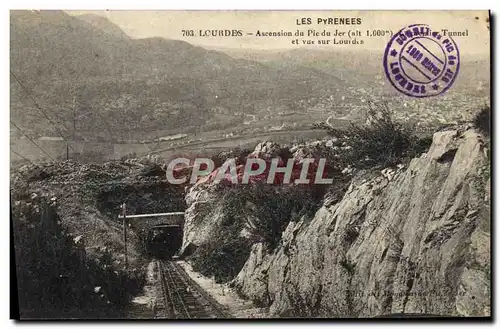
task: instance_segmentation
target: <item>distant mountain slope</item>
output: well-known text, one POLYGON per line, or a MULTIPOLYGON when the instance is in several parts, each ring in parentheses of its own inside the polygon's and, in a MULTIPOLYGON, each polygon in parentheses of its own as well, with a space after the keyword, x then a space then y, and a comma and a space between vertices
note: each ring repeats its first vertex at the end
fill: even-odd
POLYGON ((130 39, 130 37, 117 25, 113 23, 107 19, 101 16, 93 14, 83 14, 75 17, 78 19, 88 23, 93 26, 105 32, 106 34, 111 35, 117 38, 124 39, 130 39))
MULTIPOLYGON (((328 74, 339 77, 343 80, 357 87, 362 87, 371 85, 381 78, 385 80, 385 76, 382 65, 383 49, 379 51, 357 51, 342 49, 331 49, 327 50, 313 49, 302 49, 267 51, 221 48, 220 50, 237 59, 242 59, 258 61, 274 67, 296 67, 300 66, 304 67, 313 68, 328 74)), ((478 85, 486 89, 489 87, 489 72, 490 62, 488 58, 484 56, 472 55, 467 54, 462 56, 460 72, 459 76, 455 85, 460 92, 465 91, 475 92, 478 85)))
POLYGON ((37 81, 49 79, 80 79, 84 77, 114 74, 118 73, 122 68, 116 62, 129 60, 129 53, 125 51, 131 44, 108 34, 86 22, 73 18, 60 11, 44 11, 40 12, 18 11, 11 11, 11 37, 10 46, 11 68, 21 72, 31 80, 37 81))
POLYGON ((486 104, 490 103, 490 61, 486 54, 461 54, 460 72, 452 87, 443 95, 421 99, 404 96, 391 86, 386 77, 382 66, 383 48, 379 51, 355 51, 351 49, 289 49, 269 51, 265 51, 250 49, 235 49, 221 48, 220 50, 234 58, 257 61, 274 68, 289 71, 304 69, 313 69, 328 75, 339 77, 348 90, 340 89, 340 99, 333 94, 331 98, 323 98, 314 107, 331 114, 335 117, 355 121, 364 121, 367 108, 373 103, 386 102, 395 115, 396 120, 413 124, 417 123, 430 126, 440 123, 454 123, 471 120, 478 111, 486 104))
POLYGON ((381 54, 375 52, 365 51, 339 50, 331 49, 327 50, 302 48, 289 50, 289 49, 269 51, 234 49, 225 48, 220 50, 234 58, 250 60, 261 62, 276 67, 282 67, 299 66, 313 68, 334 76, 340 76, 344 72, 348 73, 344 80, 358 82, 364 76, 373 76, 381 73, 381 54))
MULTIPOLYGON (((68 134, 72 134, 72 107, 76 106, 78 114, 92 112, 79 121, 78 133, 91 138, 103 131, 116 130, 125 128, 140 136, 145 131, 156 129, 175 129, 188 126, 201 126, 213 116, 211 108, 223 108, 226 113, 253 112, 263 108, 283 107, 293 109, 304 100, 319 98, 335 93, 347 85, 344 81, 314 68, 280 68, 245 59, 235 59, 224 53, 194 46, 186 42, 159 38, 131 39, 119 27, 103 18, 92 15, 70 16, 61 11, 11 11, 11 69, 34 92, 34 96, 45 106, 50 108, 68 134)), ((48 128, 35 112, 28 110, 32 105, 12 80, 12 116, 26 123, 38 134, 46 133, 48 128)))

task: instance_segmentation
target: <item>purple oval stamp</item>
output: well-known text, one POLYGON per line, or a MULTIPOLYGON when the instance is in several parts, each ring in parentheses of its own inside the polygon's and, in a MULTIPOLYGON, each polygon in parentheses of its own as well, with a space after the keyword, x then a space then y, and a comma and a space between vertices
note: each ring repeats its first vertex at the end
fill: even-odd
POLYGON ((434 31, 426 24, 415 24, 406 27, 397 32, 390 40, 385 50, 383 62, 385 73, 391 84, 398 90, 406 95, 414 97, 428 97, 442 94, 452 86, 458 74, 460 64, 459 51, 455 42, 451 37, 442 35, 434 31))

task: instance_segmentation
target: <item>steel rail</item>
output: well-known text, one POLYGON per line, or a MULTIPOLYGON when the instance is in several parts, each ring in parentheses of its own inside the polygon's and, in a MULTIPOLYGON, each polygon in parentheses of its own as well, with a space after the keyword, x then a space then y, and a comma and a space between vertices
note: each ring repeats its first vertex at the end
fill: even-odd
POLYGON ((169 317, 174 317, 175 315, 174 311, 174 307, 170 302, 172 299, 169 287, 165 277, 164 271, 162 266, 161 261, 157 261, 158 270, 159 272, 160 278, 163 294, 164 299, 165 309, 169 317))
MULTIPOLYGON (((169 277, 172 284, 172 285, 169 287, 174 289, 177 296, 177 298, 181 306, 182 307, 187 318, 191 318, 190 312, 189 311, 178 289, 178 284, 176 284, 173 276, 171 272, 171 270, 170 263, 166 263, 169 265, 166 265, 167 271, 166 271, 169 277)), ((174 304, 174 300, 172 298, 172 304, 174 304)), ((178 312, 178 314, 180 313, 182 312, 178 312)))
POLYGON ((200 286, 193 280, 189 276, 177 263, 171 261, 171 266, 176 272, 183 280, 186 284, 188 286, 194 289, 199 294, 200 294, 203 299, 209 303, 212 309, 216 312, 218 317, 223 318, 229 318, 228 314, 222 310, 220 305, 200 286))
POLYGON ((188 319, 203 318, 229 318, 230 316, 223 311, 221 306, 193 280, 189 276, 176 262, 157 260, 157 264, 160 276, 167 315, 170 318, 184 318, 188 319))

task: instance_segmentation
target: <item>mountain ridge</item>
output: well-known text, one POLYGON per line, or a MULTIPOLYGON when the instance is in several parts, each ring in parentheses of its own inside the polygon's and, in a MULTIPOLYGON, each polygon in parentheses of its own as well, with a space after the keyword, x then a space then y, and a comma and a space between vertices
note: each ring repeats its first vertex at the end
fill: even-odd
MULTIPOLYGON (((320 98, 335 91, 346 83, 335 76, 309 68, 275 68, 259 62, 242 59, 235 59, 227 54, 193 45, 183 41, 166 39, 158 37, 139 39, 130 38, 116 25, 103 17, 96 19, 95 15, 81 17, 69 15, 61 11, 43 11, 39 12, 13 11, 11 15, 11 68, 28 87, 44 106, 51 107, 66 134, 72 134, 72 108, 76 102, 77 114, 90 111, 100 112, 81 122, 79 133, 90 137, 108 130, 101 120, 116 121, 115 128, 125 126, 138 136, 144 135, 146 131, 160 129, 169 130, 183 126, 199 127, 209 120, 215 119, 212 108, 222 108, 230 117, 220 118, 223 126, 233 126, 240 123, 233 113, 251 113, 268 108, 295 108, 297 104, 313 97, 320 98)), ((50 127, 44 126, 40 117, 27 113, 26 95, 22 95, 12 83, 12 117, 30 124, 37 135, 50 133, 50 127)))

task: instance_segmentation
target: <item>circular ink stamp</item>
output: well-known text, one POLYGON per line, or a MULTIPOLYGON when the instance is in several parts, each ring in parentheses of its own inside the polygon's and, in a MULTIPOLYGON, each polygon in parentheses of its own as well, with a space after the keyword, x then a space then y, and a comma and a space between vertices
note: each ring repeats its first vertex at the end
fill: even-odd
POLYGON ((387 45, 384 55, 383 63, 386 75, 391 84, 399 91, 406 95, 419 98, 434 96, 444 93, 452 86, 459 72, 460 60, 458 47, 452 38, 433 31, 427 24, 415 24, 406 27, 394 34, 387 45))

